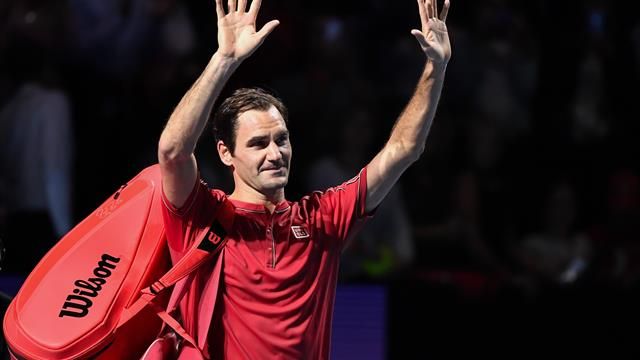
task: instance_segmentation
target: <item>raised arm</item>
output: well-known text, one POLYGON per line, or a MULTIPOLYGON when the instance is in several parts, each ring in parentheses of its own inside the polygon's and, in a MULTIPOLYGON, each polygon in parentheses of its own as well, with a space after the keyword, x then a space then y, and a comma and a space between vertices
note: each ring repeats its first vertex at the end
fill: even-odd
POLYGON ((418 41, 427 58, 424 70, 412 97, 394 126, 388 141, 382 149, 367 166, 367 187, 366 210, 371 211, 379 205, 405 170, 414 162, 418 160, 424 150, 428 133, 435 115, 443 84, 446 67, 451 55, 451 48, 445 22, 449 8, 449 0, 445 0, 443 9, 439 16, 437 7, 436 0, 417 0, 422 29, 410 31, 418 41))
POLYGON ((184 96, 172 114, 160 138, 158 149, 158 157, 162 173, 163 189, 169 201, 176 207, 181 207, 187 199, 197 180, 197 165, 194 153, 197 141, 203 131, 215 102, 227 81, 238 66, 258 48, 271 31, 280 23, 276 20, 270 21, 260 30, 256 32, 256 20, 262 0, 253 0, 250 7, 247 11, 247 0, 228 0, 229 12, 225 12, 221 0, 216 0, 216 7, 218 30, 218 48, 203 72, 190 89, 184 96))

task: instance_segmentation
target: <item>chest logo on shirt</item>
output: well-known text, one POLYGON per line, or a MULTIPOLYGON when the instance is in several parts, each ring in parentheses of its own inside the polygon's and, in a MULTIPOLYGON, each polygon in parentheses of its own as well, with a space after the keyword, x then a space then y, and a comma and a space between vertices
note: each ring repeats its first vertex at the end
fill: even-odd
POLYGON ((309 233, 305 227, 301 226, 291 226, 291 229, 295 238, 297 239, 301 239, 310 237, 309 233))

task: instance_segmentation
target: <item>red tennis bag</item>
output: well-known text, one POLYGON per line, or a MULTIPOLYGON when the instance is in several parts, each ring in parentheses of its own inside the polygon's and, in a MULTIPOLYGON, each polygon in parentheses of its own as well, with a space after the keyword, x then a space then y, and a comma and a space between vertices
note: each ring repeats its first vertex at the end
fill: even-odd
MULTIPOLYGON (((230 203, 226 202, 199 239, 183 258, 171 268, 162 217, 161 180, 159 166, 154 165, 145 169, 125 185, 60 240, 42 259, 27 278, 6 312, 3 327, 6 340, 13 357, 19 359, 139 359, 159 335, 165 322, 189 342, 193 342, 176 321, 167 314, 170 291, 164 291, 214 256, 224 246, 226 231, 232 222, 233 210, 229 210, 230 203)), ((180 300, 172 297, 173 302, 180 300)))

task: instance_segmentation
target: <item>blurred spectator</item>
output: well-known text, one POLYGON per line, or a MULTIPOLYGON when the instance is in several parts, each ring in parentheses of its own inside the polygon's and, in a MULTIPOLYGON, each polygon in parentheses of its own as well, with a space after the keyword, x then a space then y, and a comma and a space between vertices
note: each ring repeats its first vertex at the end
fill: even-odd
POLYGON ((464 80, 474 85, 473 99, 471 105, 476 111, 494 123, 501 137, 511 139, 516 136, 527 134, 531 131, 531 101, 536 90, 539 68, 539 60, 531 26, 522 12, 517 9, 515 5, 505 1, 491 1, 477 11, 475 15, 473 39, 475 48, 470 56, 476 64, 476 74, 464 80))
POLYGON ((509 271, 499 253, 495 248, 497 244, 487 241, 490 233, 487 227, 489 223, 487 214, 482 210, 487 208, 483 201, 482 190, 477 175, 470 171, 464 171, 455 178, 448 210, 443 222, 434 225, 416 226, 416 234, 420 241, 420 247, 423 252, 432 253, 423 258, 422 268, 427 270, 421 276, 429 281, 433 281, 454 287, 460 295, 479 298, 495 296, 501 284, 509 275, 509 271))
POLYGON ((16 94, 0 111, 0 141, 2 148, 0 155, 0 172, 2 187, 0 194, 3 201, 11 211, 31 211, 44 210, 52 217, 56 237, 60 237, 70 229, 72 224, 71 207, 71 172, 73 148, 73 138, 71 132, 71 117, 69 100, 63 91, 47 88, 37 83, 25 83, 20 86, 16 94))
POLYGON ((605 95, 607 87, 605 63, 609 46, 605 37, 605 12, 601 5, 590 4, 586 12, 586 31, 584 51, 579 63, 575 93, 573 100, 573 119, 572 134, 573 140, 579 143, 601 140, 608 133, 610 120, 608 118, 610 111, 606 108, 609 104, 605 95))
POLYGON ((540 216, 541 221, 536 230, 525 235, 519 243, 514 244, 513 253, 524 277, 534 292, 548 289, 558 286, 566 286, 576 283, 582 279, 592 265, 593 252, 591 239, 580 227, 577 214, 578 205, 575 198, 576 194, 572 186, 564 181, 553 185, 546 195, 540 216))
MULTIPOLYGON (((73 49, 79 63, 91 65, 95 70, 112 75, 122 76, 131 74, 134 69, 141 64, 142 57, 154 43, 158 29, 157 22, 169 9, 176 0, 69 0, 74 38, 73 49)), ((189 42, 179 46, 189 46, 189 42)), ((175 36, 181 37, 179 31, 175 36)))
POLYGON ((604 85, 604 73, 602 60, 599 53, 596 49, 589 49, 585 54, 581 62, 578 77, 578 81, 573 106, 573 115, 574 119, 572 133, 574 141, 578 142, 582 142, 594 139, 598 140, 604 137, 608 131, 608 122, 606 118, 607 112, 605 106, 603 93, 604 85))
POLYGON ((625 289, 640 286, 640 178, 628 169, 621 169, 612 174, 609 180, 609 185, 607 201, 607 210, 603 223, 593 225, 590 233, 594 240, 597 251, 595 260, 597 261, 596 278, 600 285, 607 285, 619 287, 625 289))
POLYGON ((4 40, 0 45, 4 54, 1 64, 6 97, 0 105, 0 208, 4 206, 6 215, 5 228, 7 247, 7 269, 13 271, 28 271, 46 250, 73 226, 72 209, 72 176, 74 145, 70 100, 61 85, 60 66, 61 59, 60 54, 66 46, 66 8, 63 1, 14 1, 9 4, 3 31, 4 40), (22 247, 25 231, 34 238, 28 247, 22 247))

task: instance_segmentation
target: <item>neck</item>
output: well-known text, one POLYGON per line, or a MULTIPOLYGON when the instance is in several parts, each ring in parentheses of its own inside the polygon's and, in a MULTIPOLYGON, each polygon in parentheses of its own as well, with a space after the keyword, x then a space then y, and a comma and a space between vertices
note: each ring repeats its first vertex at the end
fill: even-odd
POLYGON ((264 193, 247 186, 240 186, 235 188, 233 192, 229 197, 230 199, 237 200, 249 203, 262 205, 272 213, 278 204, 285 200, 284 187, 270 192, 264 193))

